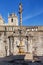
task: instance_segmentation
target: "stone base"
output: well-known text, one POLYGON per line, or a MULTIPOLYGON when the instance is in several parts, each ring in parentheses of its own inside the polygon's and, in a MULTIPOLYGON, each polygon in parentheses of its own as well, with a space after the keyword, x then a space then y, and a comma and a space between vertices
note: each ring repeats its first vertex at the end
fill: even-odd
POLYGON ((2 51, 4 52, 0 51, 0 58, 2 57, 6 57, 4 56, 6 55, 4 51, 2 51))
POLYGON ((24 59, 25 60, 33 60, 33 54, 31 53, 26 53, 26 55, 24 59))

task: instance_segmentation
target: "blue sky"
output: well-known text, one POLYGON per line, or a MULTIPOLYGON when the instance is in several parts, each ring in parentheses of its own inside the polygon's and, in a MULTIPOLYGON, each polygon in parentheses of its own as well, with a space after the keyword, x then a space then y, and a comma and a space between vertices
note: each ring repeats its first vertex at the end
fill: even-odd
MULTIPOLYGON (((23 11, 23 17, 22 15, 23 18, 22 23, 23 21, 23 25, 29 26, 33 25, 31 26, 35 25, 33 26, 38 25, 43 25, 43 0, 21 0, 22 1, 23 11)), ((7 24, 8 20, 8 12, 9 14, 12 13, 16 13, 18 17, 19 20, 19 15, 18 10, 19 12, 19 6, 18 8, 20 1, 20 0, 0 0, 0 13, 4 19, 7 24)))

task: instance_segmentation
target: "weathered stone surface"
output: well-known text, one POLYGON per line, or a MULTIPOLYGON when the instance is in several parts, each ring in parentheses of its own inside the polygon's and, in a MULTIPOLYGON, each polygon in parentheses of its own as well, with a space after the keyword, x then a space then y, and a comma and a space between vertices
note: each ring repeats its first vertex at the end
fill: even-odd
MULTIPOLYGON (((2 23, 2 24, 0 24, 0 57, 4 56, 3 57, 7 55, 8 57, 10 54, 16 55, 16 54, 19 54, 20 49, 22 49, 24 53, 29 52, 30 54, 27 54, 27 57, 29 57, 30 56, 31 59, 31 53, 32 55, 36 55, 36 56, 43 56, 43 26, 21 26, 22 27, 18 26, 18 19, 17 16, 14 15, 13 13, 11 16, 9 16, 9 18, 8 18, 8 24, 4 24, 0 21, 0 23, 2 23), (15 19, 13 21, 11 20, 12 18, 15 19), (21 41, 22 41, 22 44, 21 44, 21 41)), ((1 19, 2 19, 2 18, 1 19)), ((3 21, 3 20, 2 21, 3 21)))

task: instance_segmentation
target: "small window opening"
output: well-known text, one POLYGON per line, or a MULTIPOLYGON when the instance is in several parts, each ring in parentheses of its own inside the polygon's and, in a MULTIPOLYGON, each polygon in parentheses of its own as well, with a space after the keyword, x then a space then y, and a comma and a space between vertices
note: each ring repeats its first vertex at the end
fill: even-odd
POLYGON ((13 22, 13 19, 11 19, 11 22, 13 22))

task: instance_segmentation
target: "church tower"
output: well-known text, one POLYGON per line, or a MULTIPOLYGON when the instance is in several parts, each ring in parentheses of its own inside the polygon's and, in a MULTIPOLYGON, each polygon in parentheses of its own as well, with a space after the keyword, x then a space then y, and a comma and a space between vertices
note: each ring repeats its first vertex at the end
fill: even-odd
POLYGON ((8 16, 8 23, 9 25, 13 25, 18 26, 18 20, 17 16, 13 13, 9 15, 8 16))

